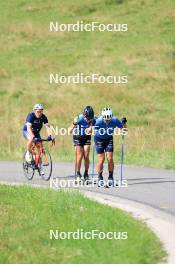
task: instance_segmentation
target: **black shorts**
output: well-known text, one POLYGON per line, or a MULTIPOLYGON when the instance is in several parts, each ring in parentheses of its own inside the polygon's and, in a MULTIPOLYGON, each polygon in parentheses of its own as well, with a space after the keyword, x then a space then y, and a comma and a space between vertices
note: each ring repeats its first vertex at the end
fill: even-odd
POLYGON ((114 151, 113 142, 113 137, 107 138, 109 139, 104 139, 95 137, 95 142, 96 150, 97 154, 101 154, 105 152, 112 152, 114 151))
POLYGON ((91 136, 89 135, 85 136, 77 137, 79 136, 73 136, 73 140, 74 146, 80 146, 84 147, 86 145, 91 145, 91 136))

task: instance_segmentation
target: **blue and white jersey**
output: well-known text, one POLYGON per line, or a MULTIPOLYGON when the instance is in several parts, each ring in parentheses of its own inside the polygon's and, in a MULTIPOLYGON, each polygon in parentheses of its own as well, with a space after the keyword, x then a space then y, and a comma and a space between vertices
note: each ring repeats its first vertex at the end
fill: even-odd
POLYGON ((48 119, 43 113, 40 118, 38 118, 36 117, 34 112, 30 112, 32 113, 29 113, 26 119, 26 123, 24 125, 23 130, 26 131, 27 131, 27 124, 31 124, 32 129, 33 133, 38 134, 43 126, 43 124, 48 124, 48 119))
POLYGON ((111 122, 105 122, 102 117, 101 115, 100 117, 96 119, 95 126, 94 125, 95 131, 95 138, 107 139, 113 136, 114 132, 114 130, 116 127, 121 128, 123 128, 123 126, 122 122, 116 117, 114 115, 110 121, 111 122))
POLYGON ((87 135, 86 130, 88 128, 91 126, 93 126, 95 123, 95 118, 89 122, 86 120, 83 114, 81 114, 77 116, 74 120, 74 126, 75 124, 74 133, 72 133, 76 136, 85 136, 87 135))

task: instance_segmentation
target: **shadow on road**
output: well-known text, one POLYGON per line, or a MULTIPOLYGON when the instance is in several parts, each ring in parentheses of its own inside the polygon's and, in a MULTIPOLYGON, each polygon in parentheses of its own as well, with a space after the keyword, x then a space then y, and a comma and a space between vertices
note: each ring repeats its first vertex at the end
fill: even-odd
POLYGON ((165 178, 154 178, 148 177, 150 178, 138 178, 126 179, 129 181, 144 180, 155 180, 153 179, 157 180, 163 179, 165 178))
POLYGON ((175 183, 175 181, 171 180, 163 180, 165 181, 161 180, 163 181, 146 181, 142 182, 128 183, 128 185, 138 185, 149 184, 153 184, 168 183, 175 183))

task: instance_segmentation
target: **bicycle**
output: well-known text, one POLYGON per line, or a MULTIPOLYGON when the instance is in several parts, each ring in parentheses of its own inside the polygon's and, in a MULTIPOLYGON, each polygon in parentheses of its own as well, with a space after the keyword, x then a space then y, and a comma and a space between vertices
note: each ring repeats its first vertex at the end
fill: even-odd
MULTIPOLYGON (((38 171, 39 175, 45 180, 48 181, 50 178, 52 174, 52 159, 50 154, 49 151, 44 148, 43 143, 44 142, 48 142, 48 140, 46 139, 40 139, 36 142, 33 142, 32 150, 31 153, 32 157, 32 161, 30 163, 26 161, 25 155, 26 157, 26 152, 24 153, 23 160, 23 168, 25 177, 29 180, 32 180, 36 171, 38 171), (37 149, 37 153, 36 151, 37 149), (42 168, 42 172, 41 170, 42 168)), ((55 139, 54 139, 51 141, 53 146, 54 144, 55 146, 55 139)))

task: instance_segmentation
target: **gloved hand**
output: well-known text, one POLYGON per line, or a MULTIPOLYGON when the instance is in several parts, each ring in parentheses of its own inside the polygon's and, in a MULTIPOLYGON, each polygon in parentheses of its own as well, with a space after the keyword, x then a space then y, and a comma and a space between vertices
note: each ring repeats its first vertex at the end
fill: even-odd
POLYGON ((48 141, 52 141, 52 136, 50 134, 47 138, 48 141))
POLYGON ((121 121, 124 126, 127 122, 126 116, 125 118, 124 116, 121 120, 121 121))
POLYGON ((79 117, 78 116, 74 118, 73 125, 76 126, 77 125, 79 121, 79 117))
POLYGON ((34 136, 33 141, 36 143, 40 142, 40 138, 35 137, 34 136))

